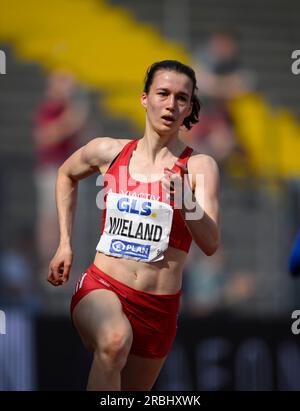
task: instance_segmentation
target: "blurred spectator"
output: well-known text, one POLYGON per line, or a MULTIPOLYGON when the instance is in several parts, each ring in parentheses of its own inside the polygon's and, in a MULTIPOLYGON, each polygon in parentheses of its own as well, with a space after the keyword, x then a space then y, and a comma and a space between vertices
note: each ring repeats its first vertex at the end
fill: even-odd
POLYGON ((228 103, 231 98, 247 93, 254 87, 253 74, 243 69, 240 60, 239 38, 235 32, 227 30, 221 30, 213 33, 205 44, 198 47, 194 54, 195 68, 200 99, 203 101, 203 108, 200 114, 200 120, 198 124, 194 126, 190 134, 189 141, 194 148, 199 151, 213 156, 221 167, 232 153, 244 156, 243 150, 238 145, 235 134, 228 107, 228 103))
POLYGON ((0 252, 0 301, 2 306, 7 307, 20 307, 22 311, 35 312, 39 307, 38 299, 36 295, 36 290, 33 273, 35 269, 32 263, 34 260, 34 240, 31 232, 27 229, 21 228, 17 233, 7 240, 5 248, 0 252))
POLYGON ((194 126, 191 132, 193 144, 193 148, 202 153, 210 155, 218 162, 219 166, 222 166, 223 162, 232 154, 236 146, 236 142, 233 127, 226 107, 223 103, 207 99, 200 115, 200 122, 194 126))
POLYGON ((32 264, 34 251, 34 245, 33 236, 31 230, 20 229, 15 235, 7 239, 5 248, 0 252, 0 307, 5 312, 6 330, 6 334, 1 336, 0 341, 0 390, 9 391, 32 390, 36 389, 35 380, 36 380, 35 357, 36 350, 34 345, 35 337, 34 316, 38 313, 40 306, 40 302, 37 296, 33 279, 33 274, 34 268, 32 264))
POLYGON ((247 313, 251 313, 251 307, 255 306, 255 302, 257 299, 259 291, 257 279, 258 275, 255 271, 247 270, 239 270, 231 274, 229 280, 224 289, 224 309, 232 314, 240 315, 244 312, 247 313))
POLYGON ((36 165, 35 177, 37 196, 37 244, 41 267, 43 282, 46 277, 48 265, 53 253, 57 246, 58 238, 58 231, 55 202, 55 184, 57 171, 59 167, 70 154, 76 150, 83 142, 84 129, 86 125, 89 108, 86 97, 76 82, 74 77, 70 73, 63 71, 58 71, 50 75, 45 93, 45 99, 38 105, 34 118, 34 135, 36 150, 36 165))
POLYGON ((199 46, 194 55, 196 66, 197 81, 199 90, 201 95, 225 101, 235 96, 245 94, 253 89, 254 83, 254 78, 253 73, 243 68, 240 58, 240 52, 239 35, 232 30, 228 30, 224 29, 213 33, 209 38, 207 43, 203 46, 199 46))
POLYGON ((223 292, 226 280, 226 273, 224 263, 224 255, 221 248, 212 256, 208 258, 204 255, 200 255, 193 243, 185 270, 183 279, 185 292, 183 296, 183 310, 189 314, 197 316, 208 315, 221 308, 223 301, 223 292))
POLYGON ((247 311, 247 305, 249 308, 249 302, 256 296, 258 291, 257 277, 256 273, 249 270, 240 270, 232 272, 228 267, 226 255, 223 247, 219 247, 218 251, 213 256, 207 257, 199 253, 196 248, 192 246, 186 267, 183 279, 184 292, 183 299, 183 311, 194 316, 207 316, 217 312, 239 314, 243 311, 247 311))

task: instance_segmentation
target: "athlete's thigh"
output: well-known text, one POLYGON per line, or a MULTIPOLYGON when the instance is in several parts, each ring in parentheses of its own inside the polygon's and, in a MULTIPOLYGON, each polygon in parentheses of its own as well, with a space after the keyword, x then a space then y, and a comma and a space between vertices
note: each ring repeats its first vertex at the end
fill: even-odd
POLYGON ((99 340, 108 338, 113 334, 118 334, 123 335, 128 341, 132 339, 132 329, 129 321, 123 311, 122 306, 118 297, 115 293, 109 290, 101 289, 92 291, 80 300, 75 307, 73 311, 72 318, 74 324, 82 339, 84 344, 88 350, 93 351, 99 344, 99 340))
POLYGON ((159 358, 149 358, 137 356, 138 355, 129 354, 126 364, 121 373, 121 390, 126 391, 137 391, 142 390, 146 391, 151 390, 154 384, 157 379, 165 361, 167 357, 159 358))

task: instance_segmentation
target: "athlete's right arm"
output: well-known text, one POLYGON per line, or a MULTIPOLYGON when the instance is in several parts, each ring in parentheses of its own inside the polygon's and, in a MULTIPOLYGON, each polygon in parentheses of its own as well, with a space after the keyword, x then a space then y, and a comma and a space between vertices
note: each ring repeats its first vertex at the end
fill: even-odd
POLYGON ((56 184, 56 202, 60 234, 60 242, 57 251, 49 265, 48 280, 51 284, 56 286, 62 284, 68 280, 73 258, 71 242, 71 236, 76 204, 78 184, 79 180, 83 179, 99 171, 103 167, 111 162, 121 149, 120 140, 106 137, 92 139, 88 144, 79 149, 66 160, 58 170, 56 184))

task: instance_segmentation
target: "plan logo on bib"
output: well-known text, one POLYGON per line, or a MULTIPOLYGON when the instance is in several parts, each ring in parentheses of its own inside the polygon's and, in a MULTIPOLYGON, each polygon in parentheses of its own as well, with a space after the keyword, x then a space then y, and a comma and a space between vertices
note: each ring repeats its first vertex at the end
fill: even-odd
POLYGON ((123 255, 127 255, 135 257, 138 257, 142 259, 147 259, 149 256, 150 249, 150 245, 139 244, 137 243, 128 242, 121 240, 116 240, 116 239, 111 241, 110 252, 118 253, 119 254, 123 255))

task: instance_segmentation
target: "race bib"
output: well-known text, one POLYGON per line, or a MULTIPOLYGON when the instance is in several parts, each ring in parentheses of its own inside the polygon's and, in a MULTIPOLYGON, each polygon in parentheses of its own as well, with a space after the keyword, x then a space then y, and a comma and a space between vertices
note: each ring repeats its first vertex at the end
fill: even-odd
POLYGON ((161 260, 164 258, 163 252, 167 249, 169 241, 169 237, 172 225, 173 211, 172 207, 168 204, 156 200, 152 200, 116 193, 108 192, 106 202, 106 216, 104 229, 101 237, 96 249, 104 254, 131 259, 138 261, 153 262, 161 260))

